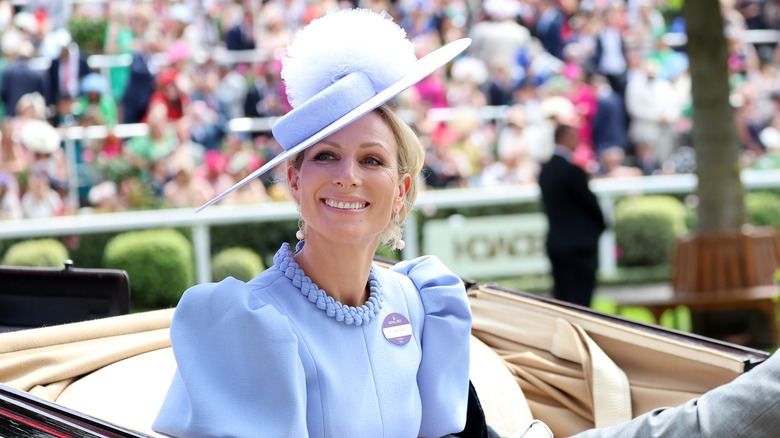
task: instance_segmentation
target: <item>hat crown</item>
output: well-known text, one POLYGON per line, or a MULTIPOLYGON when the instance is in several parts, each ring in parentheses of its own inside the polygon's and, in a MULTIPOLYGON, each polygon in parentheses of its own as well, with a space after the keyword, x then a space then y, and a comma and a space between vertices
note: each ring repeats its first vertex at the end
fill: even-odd
POLYGON ((412 69, 416 59, 413 43, 406 38, 406 33, 385 11, 378 14, 366 9, 336 11, 316 20, 297 32, 293 43, 288 48, 288 56, 283 59, 282 77, 285 83, 288 100, 292 106, 296 108, 337 81, 355 72, 363 72, 369 79, 376 92, 383 90, 404 76, 412 69))

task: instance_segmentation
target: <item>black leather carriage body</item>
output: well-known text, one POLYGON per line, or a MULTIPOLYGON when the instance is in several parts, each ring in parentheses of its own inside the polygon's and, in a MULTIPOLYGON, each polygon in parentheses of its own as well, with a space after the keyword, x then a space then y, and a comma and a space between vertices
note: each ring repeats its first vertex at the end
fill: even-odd
POLYGON ((64 269, 9 266, 0 266, 0 327, 1 331, 68 323, 129 313, 130 299, 130 285, 127 273, 123 270, 75 268, 66 263, 64 269))

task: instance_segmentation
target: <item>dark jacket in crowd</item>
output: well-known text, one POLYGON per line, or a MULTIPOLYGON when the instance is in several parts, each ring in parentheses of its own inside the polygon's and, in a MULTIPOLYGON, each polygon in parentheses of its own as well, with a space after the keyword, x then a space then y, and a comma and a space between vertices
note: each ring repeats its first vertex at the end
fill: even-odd
POLYGON ((8 117, 12 117, 16 115, 16 105, 23 95, 34 92, 39 92, 44 99, 49 94, 48 79, 41 72, 33 70, 28 66, 26 59, 20 59, 8 66, 3 70, 0 82, 0 98, 6 106, 6 113, 8 117))

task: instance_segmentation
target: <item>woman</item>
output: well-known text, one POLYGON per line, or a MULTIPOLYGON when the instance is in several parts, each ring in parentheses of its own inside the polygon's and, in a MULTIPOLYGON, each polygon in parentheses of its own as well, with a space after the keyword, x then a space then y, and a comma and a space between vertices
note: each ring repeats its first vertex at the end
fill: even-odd
POLYGON ((371 264, 380 241, 402 247, 400 226, 414 202, 424 149, 411 129, 383 104, 456 56, 468 45, 468 41, 447 46, 418 61, 405 35, 387 16, 361 10, 336 12, 313 22, 297 35, 282 73, 294 108, 273 127, 274 135, 286 151, 205 206, 216 201, 288 158, 287 177, 292 197, 299 206, 302 226, 295 252, 283 243, 270 268, 247 283, 229 278, 217 284, 197 285, 186 292, 178 306, 170 332, 178 369, 153 428, 172 436, 376 436, 397 437, 438 436, 463 431, 466 418, 471 315, 463 283, 432 256, 403 262, 388 270, 371 264))

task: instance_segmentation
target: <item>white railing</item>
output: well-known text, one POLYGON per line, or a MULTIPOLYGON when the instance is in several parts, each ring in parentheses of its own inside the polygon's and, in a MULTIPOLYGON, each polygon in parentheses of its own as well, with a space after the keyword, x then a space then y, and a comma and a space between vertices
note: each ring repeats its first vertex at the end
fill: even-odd
MULTIPOLYGON (((96 233, 167 227, 193 227, 193 246, 199 283, 210 281, 210 244, 209 227, 216 225, 296 220, 297 212, 293 202, 279 202, 247 205, 216 205, 196 214, 190 208, 65 216, 52 218, 0 221, 0 239, 11 239, 96 233)), ((530 185, 421 191, 416 203, 418 210, 430 208, 472 207, 480 206, 535 203, 539 201, 539 188, 535 185, 530 185)), ((608 222, 614 225, 614 205, 620 197, 647 194, 680 194, 691 193, 696 189, 697 177, 691 174, 681 174, 617 179, 599 179, 591 182, 592 189, 598 198, 608 222)), ((749 190, 780 188, 780 171, 761 171, 747 170, 742 172, 743 185, 749 190)), ((614 230, 609 228, 601 238, 600 267, 602 274, 612 274, 616 266, 614 247, 615 241, 614 230)), ((405 225, 407 247, 403 250, 403 257, 408 259, 420 254, 418 243, 419 229, 417 217, 410 215, 405 225)))

